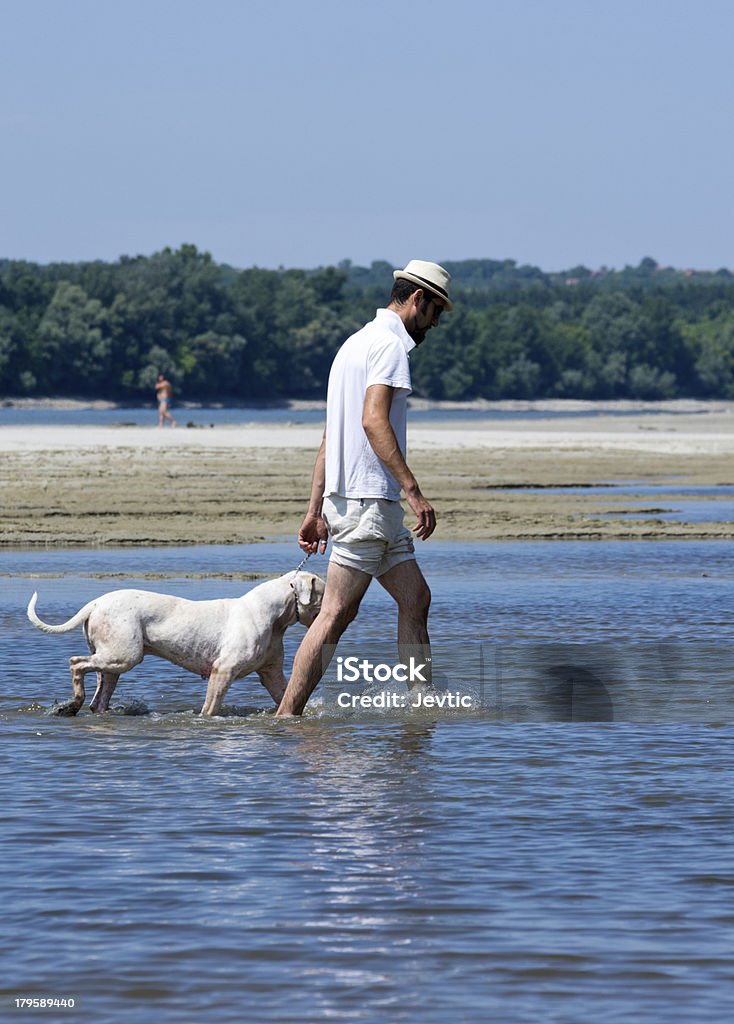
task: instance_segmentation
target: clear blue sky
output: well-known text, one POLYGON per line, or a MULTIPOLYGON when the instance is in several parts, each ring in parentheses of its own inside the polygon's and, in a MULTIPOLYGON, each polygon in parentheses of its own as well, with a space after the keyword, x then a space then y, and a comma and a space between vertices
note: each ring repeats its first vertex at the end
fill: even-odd
POLYGON ((189 242, 238 267, 312 267, 349 259, 362 265, 381 258, 401 265, 409 259, 510 258, 550 270, 635 264, 645 255, 678 267, 734 268, 734 4, 727 0, 556 0, 310 0, 0 0, 0 256, 40 261, 118 258, 189 242))

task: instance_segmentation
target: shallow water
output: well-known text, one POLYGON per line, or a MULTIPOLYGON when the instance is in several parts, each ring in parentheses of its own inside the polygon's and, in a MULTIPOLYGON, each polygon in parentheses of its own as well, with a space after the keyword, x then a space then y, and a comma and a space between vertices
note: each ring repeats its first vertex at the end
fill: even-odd
MULTIPOLYGON (((156 425, 158 421, 157 406, 133 406, 108 409, 25 407, 0 406, 0 425, 78 425, 93 426, 134 425, 139 426, 156 425)), ((657 409, 618 409, 601 407, 597 410, 590 409, 504 408, 495 407, 465 408, 411 408, 411 421, 454 422, 485 420, 549 419, 566 418, 593 418, 600 415, 618 417, 659 415, 657 409)), ((324 420, 324 408, 257 407, 219 407, 187 408, 174 405, 171 410, 180 426, 190 424, 199 427, 244 424, 279 424, 294 423, 312 425, 322 424, 324 420)))
POLYGON ((600 485, 587 485, 541 488, 530 487, 522 489, 529 493, 541 493, 545 495, 574 494, 605 499, 613 503, 617 497, 655 498, 669 508, 657 505, 651 508, 650 502, 625 502, 623 506, 600 514, 587 514, 587 518, 596 519, 623 518, 628 519, 655 519, 667 521, 697 523, 734 522, 734 485, 693 486, 676 484, 675 479, 670 482, 662 484, 632 483, 611 481, 600 485))
MULTIPOLYGON (((488 698, 473 712, 385 714, 342 712, 320 696, 302 721, 275 721, 265 692, 249 680, 234 684, 227 718, 198 719, 205 683, 162 662, 147 661, 118 686, 120 702, 145 701, 151 714, 58 719, 45 714, 54 699, 68 696, 67 657, 83 650, 81 632, 55 637, 39 634, 25 619, 25 603, 36 588, 42 618, 59 622, 103 590, 137 585, 190 597, 235 596, 257 583, 227 575, 283 572, 299 561, 294 544, 204 548, 3 553, 0 581, 0 716, 4 825, 2 1003, 14 1015, 17 996, 75 998, 74 1010, 44 1012, 45 1020, 114 1021, 530 1021, 721 1021, 730 1017, 734 942, 730 675, 734 586, 729 545, 718 543, 429 544, 421 547, 421 562, 433 589, 432 637, 454 686, 482 649, 488 698), (571 648, 589 659, 612 699, 612 720, 566 720, 522 671, 571 648), (641 671, 651 651, 667 671, 641 671), (503 664, 501 699, 497 702, 497 664, 503 664)), ((344 645, 379 645, 393 628, 390 601, 374 586, 344 645)), ((287 660, 301 635, 296 626, 288 633, 287 660)))
POLYGON ((663 494, 659 496, 664 503, 664 507, 656 506, 652 509, 648 503, 631 504, 625 508, 596 515, 591 514, 587 517, 591 519, 605 519, 614 518, 656 520, 687 523, 734 523, 734 500, 721 500, 719 495, 711 495, 712 500, 698 500, 690 501, 671 495, 663 494))

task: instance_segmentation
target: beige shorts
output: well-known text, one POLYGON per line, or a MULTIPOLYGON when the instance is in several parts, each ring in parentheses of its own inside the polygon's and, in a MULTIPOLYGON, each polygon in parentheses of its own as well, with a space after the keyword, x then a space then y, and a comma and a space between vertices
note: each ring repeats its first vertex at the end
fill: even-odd
POLYGON ((403 524, 404 511, 399 501, 377 498, 351 499, 332 494, 324 498, 322 514, 332 540, 331 560, 343 566, 354 568, 376 577, 381 576, 401 562, 415 558, 412 536, 403 524))

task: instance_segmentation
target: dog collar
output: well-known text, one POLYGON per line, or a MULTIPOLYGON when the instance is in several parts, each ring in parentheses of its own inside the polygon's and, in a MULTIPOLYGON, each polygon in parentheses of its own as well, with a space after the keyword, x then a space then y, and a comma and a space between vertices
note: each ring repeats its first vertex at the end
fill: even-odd
POLYGON ((299 603, 297 592, 294 587, 295 608, 296 616, 296 620, 299 624, 303 624, 300 615, 301 609, 299 603))

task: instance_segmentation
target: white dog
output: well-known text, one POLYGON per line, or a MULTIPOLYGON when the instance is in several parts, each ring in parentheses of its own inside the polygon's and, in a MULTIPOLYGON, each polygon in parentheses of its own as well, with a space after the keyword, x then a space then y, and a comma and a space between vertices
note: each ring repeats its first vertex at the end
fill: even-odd
POLYGON ((65 633, 82 624, 91 655, 70 657, 73 699, 55 709, 55 714, 76 715, 85 700, 84 676, 89 672, 97 672, 98 686, 90 707, 92 711, 106 711, 120 675, 141 662, 146 654, 156 655, 209 680, 202 714, 216 715, 232 682, 255 671, 277 705, 285 689, 283 636, 287 627, 299 621, 308 628, 320 611, 325 584, 319 576, 296 570, 276 579, 264 582, 240 598, 198 601, 138 590, 114 590, 88 603, 69 620, 61 625, 46 625, 35 612, 37 593, 33 594, 26 611, 31 622, 46 633, 65 633))

